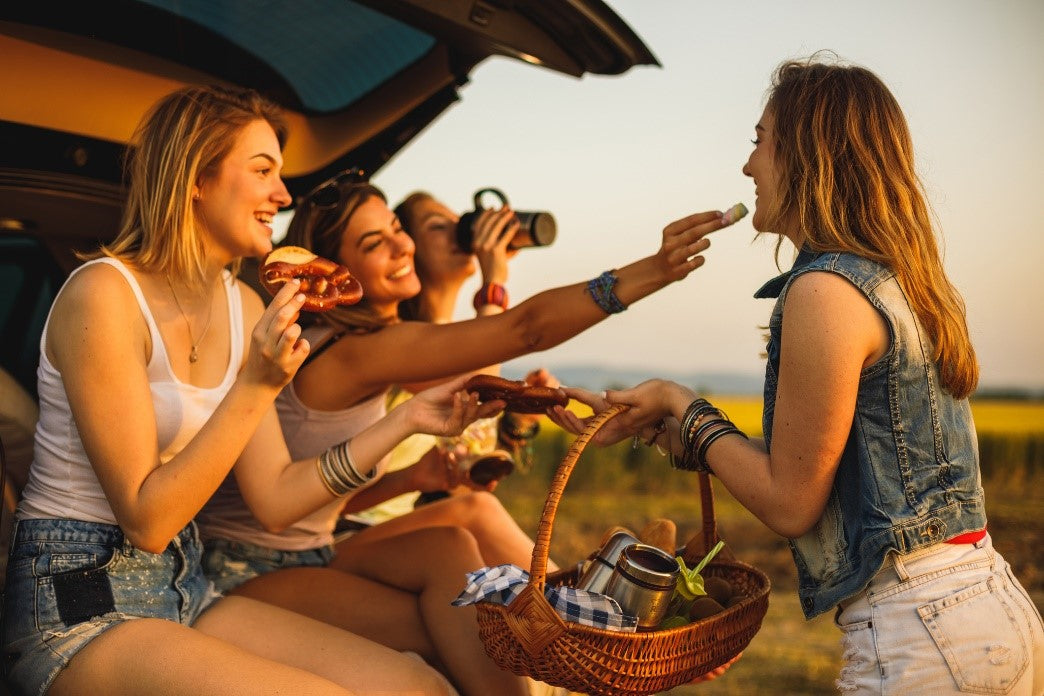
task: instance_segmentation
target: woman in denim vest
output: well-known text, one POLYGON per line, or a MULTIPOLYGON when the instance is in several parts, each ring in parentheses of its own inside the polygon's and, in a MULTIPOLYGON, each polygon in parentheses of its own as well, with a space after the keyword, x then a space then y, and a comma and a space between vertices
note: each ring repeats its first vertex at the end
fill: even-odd
MULTIPOLYGON (((755 181, 754 228, 788 238, 800 251, 792 269, 767 283, 755 296, 776 298, 770 322, 763 414, 764 441, 749 440, 714 406, 679 384, 656 379, 603 397, 574 390, 570 393, 600 410, 615 402, 632 407, 598 433, 603 444, 634 433, 670 449, 676 467, 713 472, 735 497, 774 531, 790 539, 804 614, 809 618, 835 608, 845 650, 838 688, 848 694, 920 694, 987 693, 1038 696, 1044 692, 1044 635, 1040 615, 987 534, 975 432, 968 401, 979 376, 961 299, 944 273, 922 188, 915 172, 910 134, 901 109, 885 85, 867 69, 812 61, 780 65, 743 172, 755 181)), ((584 423, 560 408, 554 419, 576 432, 584 423)))

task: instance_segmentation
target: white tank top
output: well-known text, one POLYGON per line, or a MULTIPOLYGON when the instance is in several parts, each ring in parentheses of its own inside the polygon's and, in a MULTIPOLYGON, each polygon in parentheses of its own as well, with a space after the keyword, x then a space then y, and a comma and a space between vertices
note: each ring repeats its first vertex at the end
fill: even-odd
MULTIPOLYGON (((278 533, 267 532, 251 513, 242 497, 234 476, 230 474, 197 516, 197 523, 203 539, 226 539, 284 551, 309 550, 332 544, 333 531, 346 498, 336 499, 278 533)), ((349 438, 381 419, 386 414, 386 392, 382 392, 344 410, 320 411, 309 408, 301 402, 291 381, 280 393, 275 403, 286 443, 293 461, 316 458, 328 448, 349 438)), ((329 330, 325 327, 311 327, 302 334, 314 347, 329 330)), ((387 456, 376 465, 371 485, 385 473, 387 456)))
MULTIPOLYGON (((111 508, 85 452, 69 406, 61 375, 48 360, 46 348, 47 323, 41 336, 38 378, 40 413, 35 435, 34 459, 17 513, 19 519, 42 518, 64 518, 111 524, 117 524, 111 508)), ((135 295, 150 332, 152 351, 147 367, 156 420, 160 463, 166 463, 186 446, 210 417, 235 380, 243 355, 243 319, 240 293, 230 273, 225 271, 223 281, 227 298, 231 340, 228 369, 221 383, 214 388, 202 388, 181 382, 173 374, 162 338, 136 278, 119 260, 104 257, 89 262, 74 270, 70 277, 89 264, 104 263, 117 269, 123 274, 135 295)))

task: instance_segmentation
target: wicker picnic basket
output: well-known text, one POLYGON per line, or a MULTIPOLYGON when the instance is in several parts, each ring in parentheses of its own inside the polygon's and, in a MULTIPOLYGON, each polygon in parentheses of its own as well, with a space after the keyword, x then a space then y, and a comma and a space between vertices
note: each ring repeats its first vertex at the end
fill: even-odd
MULTIPOLYGON (((550 538, 557 507, 574 465, 588 442, 603 425, 626 407, 612 407, 591 420, 566 453, 551 485, 538 527, 530 574, 530 582, 509 606, 490 603, 477 603, 480 634, 487 654, 503 669, 576 692, 603 695, 638 695, 664 691, 689 681, 725 663, 740 653, 758 631, 768 606, 769 580, 764 573, 746 564, 731 560, 714 560, 702 570, 703 577, 718 576, 728 581, 743 600, 716 615, 673 629, 631 633, 599 629, 562 620, 545 598, 545 586, 571 586, 576 580, 576 570, 546 575, 550 538)), ((709 476, 700 473, 702 516, 702 549, 710 549, 718 539, 709 476)), ((701 547, 690 541, 689 548, 701 547)))

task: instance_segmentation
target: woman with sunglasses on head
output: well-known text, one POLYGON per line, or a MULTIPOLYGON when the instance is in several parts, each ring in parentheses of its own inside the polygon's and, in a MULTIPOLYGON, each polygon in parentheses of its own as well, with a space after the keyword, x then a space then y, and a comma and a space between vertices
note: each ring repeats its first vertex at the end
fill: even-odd
MULTIPOLYGON (((54 302, 41 338, 40 411, 34 459, 19 507, 6 578, 3 637, 5 678, 22 693, 52 694, 349 693, 450 693, 449 683, 424 663, 315 619, 247 598, 219 596, 202 571, 200 543, 193 517, 232 470, 253 512, 276 529, 372 480, 378 462, 398 441, 416 432, 456 435, 469 421, 496 411, 496 402, 481 407, 454 382, 424 393, 349 441, 341 441, 315 456, 293 461, 283 440, 273 402, 310 350, 295 322, 305 297, 289 282, 267 306, 232 274, 240 258, 270 251, 271 218, 291 200, 280 178, 286 129, 280 110, 250 90, 187 86, 160 100, 141 121, 129 161, 129 191, 122 226, 113 242, 72 273, 54 302)), ((453 560, 463 567, 480 559, 474 554, 453 560)))
MULTIPOLYGON (((749 440, 717 408, 684 386, 657 379, 603 396, 571 391, 600 412, 613 402, 630 406, 595 436, 603 445, 636 433, 673 451, 673 462, 682 468, 708 471, 773 531, 789 538, 798 573, 800 602, 808 619, 831 610, 843 635, 842 671, 836 686, 845 694, 928 694, 989 693, 1034 696, 1044 693, 1044 631, 1038 611, 987 534, 975 429, 968 400, 979 375, 961 299, 944 272, 923 191, 915 172, 910 133, 899 104, 879 78, 865 68, 813 60, 783 63, 777 70, 744 173, 753 179, 757 196, 754 229, 790 240, 799 252, 792 268, 760 288, 755 297, 777 298, 769 323, 762 440, 749 440)), ((577 432, 584 422, 557 408, 554 419, 577 432)))
MULTIPOLYGON (((493 491, 498 481, 526 460, 530 442, 539 430, 539 415, 504 413, 497 418, 475 421, 459 437, 440 441, 423 435, 410 438, 392 452, 386 477, 363 495, 353 496, 346 510, 374 523, 408 515, 408 520, 367 532, 366 538, 411 524, 461 524, 475 535, 488 566, 508 562, 526 566, 534 546, 495 497, 481 491, 493 491), (448 467, 421 466, 432 458, 431 448, 437 446, 460 461, 448 467), (449 497, 452 490, 453 502, 429 504, 449 497), (417 515, 414 507, 427 506, 417 515)), ((452 322, 461 287, 478 271, 483 282, 475 297, 483 300, 491 293, 507 297, 508 261, 517 251, 509 246, 520 224, 509 207, 483 209, 472 219, 473 249, 461 249, 456 237, 459 215, 429 193, 416 190, 393 209, 405 232, 415 241, 414 261, 422 291, 399 305, 399 318, 442 324, 452 322)), ((524 381, 528 384, 557 387, 558 381, 544 369, 529 372, 524 381)), ((477 316, 490 316, 504 312, 508 303, 473 302, 477 316)), ((400 403, 411 396, 410 392, 393 388, 390 403, 400 403)), ((499 364, 482 369, 487 374, 499 374, 499 364)))
MULTIPOLYGON (((280 421, 294 454, 310 453, 327 440, 346 436, 345 426, 355 427, 380 415, 387 392, 395 384, 414 392, 421 385, 450 379, 520 355, 552 347, 674 281, 682 279, 704 262, 699 254, 710 245, 704 236, 726 225, 717 211, 695 214, 666 226, 656 253, 593 280, 546 291, 496 315, 445 324, 400 320, 399 305, 421 290, 413 260, 415 247, 378 188, 345 174, 322 185, 300 201, 284 244, 303 247, 345 265, 365 288, 361 303, 320 314, 304 333, 315 347, 313 356, 279 398, 280 421)), ((231 491, 208 505, 204 531, 217 545, 212 568, 215 575, 251 577, 262 563, 258 560, 280 550, 307 549, 330 545, 338 510, 331 510, 324 520, 315 515, 294 525, 276 538, 243 518, 243 506, 231 491)), ((368 609, 375 626, 382 618, 374 605, 360 605, 336 573, 314 574, 308 586, 292 577, 294 568, 253 577, 235 590, 308 612, 311 598, 322 596, 324 616, 340 625, 356 627, 368 609), (329 607, 339 601, 342 610, 329 607)), ((331 570, 358 574, 408 591, 416 591, 416 575, 428 559, 402 550, 402 535, 367 540, 368 530, 349 538, 326 565, 331 570)), ((472 665, 442 656, 450 673, 464 691, 472 665)), ((462 590, 464 577, 457 575, 451 579, 462 590)), ((372 629, 355 628, 369 637, 372 629)), ((508 561, 519 562, 518 552, 508 561)))

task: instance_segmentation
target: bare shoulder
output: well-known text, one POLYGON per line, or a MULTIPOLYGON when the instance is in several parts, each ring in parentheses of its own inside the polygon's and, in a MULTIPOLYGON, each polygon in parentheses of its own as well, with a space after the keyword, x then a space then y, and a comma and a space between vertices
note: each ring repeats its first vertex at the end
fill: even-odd
POLYGON ((866 296, 850 281, 841 275, 830 272, 811 271, 796 278, 788 291, 784 316, 784 334, 794 341, 831 344, 842 347, 853 356, 861 358, 864 367, 881 356, 888 343, 888 330, 884 319, 866 296))
POLYGON ((843 303, 857 301, 870 304, 862 293, 851 281, 836 273, 827 271, 810 271, 803 274, 793 281, 787 293, 787 303, 788 307, 793 303, 823 305, 834 303, 843 303))
POLYGON ((119 270, 107 264, 92 264, 75 273, 63 287, 55 302, 48 325, 47 342, 48 358, 61 370, 83 359, 93 351, 120 352, 120 360, 126 360, 139 347, 138 354, 144 355, 147 349, 149 332, 145 318, 131 285, 119 270))
POLYGON ((74 274, 63 287, 55 302, 54 316, 57 321, 64 314, 92 317, 97 314, 127 316, 124 312, 137 307, 137 301, 131 286, 120 271, 108 264, 96 263, 83 268, 74 274))

